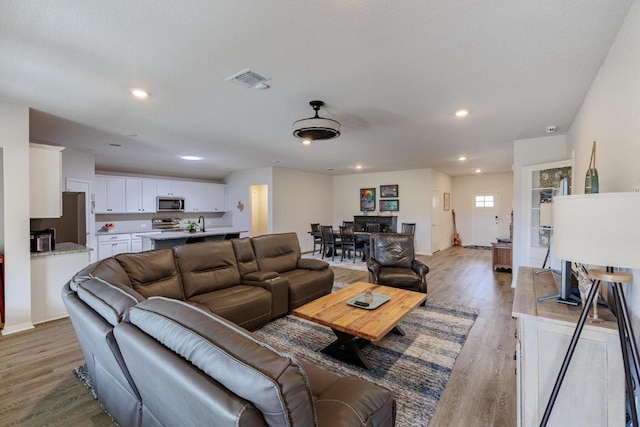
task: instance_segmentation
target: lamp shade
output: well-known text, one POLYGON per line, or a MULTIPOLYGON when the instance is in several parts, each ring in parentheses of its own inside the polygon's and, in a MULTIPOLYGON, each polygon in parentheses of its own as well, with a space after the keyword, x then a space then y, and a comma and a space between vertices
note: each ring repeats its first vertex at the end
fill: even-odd
POLYGON ((640 193, 632 192, 628 193, 605 193, 553 197, 553 246, 555 257, 563 260, 592 265, 626 268, 640 268, 640 193))

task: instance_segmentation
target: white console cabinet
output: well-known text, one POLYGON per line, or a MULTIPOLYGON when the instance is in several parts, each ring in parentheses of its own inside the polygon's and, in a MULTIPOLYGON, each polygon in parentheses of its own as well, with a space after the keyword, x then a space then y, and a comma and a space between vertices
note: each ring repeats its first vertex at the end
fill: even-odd
MULTIPOLYGON (((517 345, 516 352, 518 419, 518 426, 539 426, 580 315, 581 307, 571 307, 557 303, 555 299, 538 302, 538 297, 557 293, 557 287, 551 272, 535 275, 535 269, 520 266, 513 307, 513 316, 517 318, 517 345)), ((624 372, 616 321, 612 313, 601 307, 597 313, 607 321, 599 324, 590 324, 587 320, 551 414, 548 426, 621 427, 625 425, 625 405, 624 372)))

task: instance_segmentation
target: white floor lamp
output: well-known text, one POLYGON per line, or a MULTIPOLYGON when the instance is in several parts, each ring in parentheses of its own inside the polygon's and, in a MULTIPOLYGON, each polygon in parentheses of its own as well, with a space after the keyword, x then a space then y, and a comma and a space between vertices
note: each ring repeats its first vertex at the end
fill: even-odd
POLYGON ((640 269, 640 193, 601 193, 597 194, 563 196, 555 197, 553 217, 554 229, 554 246, 555 256, 563 260, 598 266, 606 266, 606 270, 602 269, 589 269, 589 276, 595 281, 583 306, 580 318, 566 354, 540 425, 546 426, 565 375, 579 339, 590 308, 598 293, 599 283, 603 281, 611 284, 625 371, 625 383, 633 425, 638 427, 638 419, 633 390, 633 380, 631 372, 631 361, 636 366, 636 383, 640 384, 638 372, 640 365, 638 350, 628 312, 625 297, 621 287, 621 283, 631 283, 634 277, 630 272, 614 271, 614 267, 640 269))

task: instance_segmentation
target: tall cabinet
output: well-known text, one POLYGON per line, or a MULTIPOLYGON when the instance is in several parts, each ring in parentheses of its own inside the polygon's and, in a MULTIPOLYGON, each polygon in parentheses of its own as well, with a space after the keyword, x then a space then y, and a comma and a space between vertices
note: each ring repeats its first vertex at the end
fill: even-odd
POLYGON ((571 172, 571 160, 556 162, 529 166, 524 168, 524 175, 522 193, 522 211, 525 216, 524 221, 521 226, 524 246, 522 265, 541 268, 545 262, 551 243, 553 226, 552 221, 552 206, 553 196, 562 195, 561 182, 564 177, 569 178, 569 189, 572 185, 571 172))

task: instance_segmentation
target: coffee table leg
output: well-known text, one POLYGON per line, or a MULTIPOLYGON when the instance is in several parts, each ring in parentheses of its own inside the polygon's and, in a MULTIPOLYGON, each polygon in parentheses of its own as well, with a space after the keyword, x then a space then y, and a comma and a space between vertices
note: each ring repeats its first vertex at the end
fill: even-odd
POLYGON ((401 336, 405 336, 405 332, 403 330, 400 326, 396 325, 391 331, 393 333, 401 336))
POLYGON ((371 364, 362 353, 360 349, 368 344, 369 341, 335 330, 333 330, 338 339, 320 351, 323 353, 331 356, 337 359, 371 370, 372 368, 371 364))

